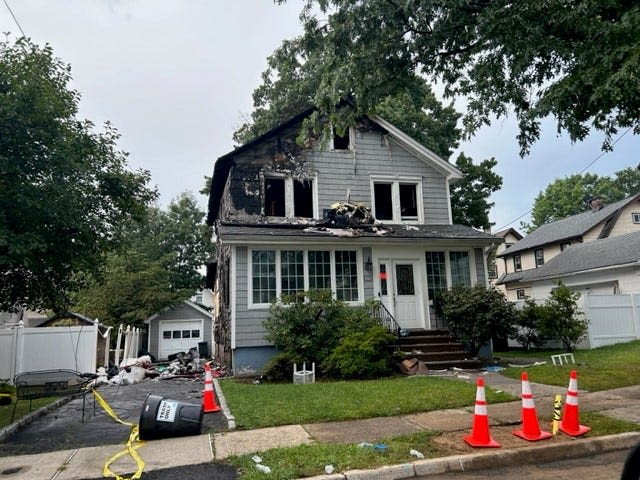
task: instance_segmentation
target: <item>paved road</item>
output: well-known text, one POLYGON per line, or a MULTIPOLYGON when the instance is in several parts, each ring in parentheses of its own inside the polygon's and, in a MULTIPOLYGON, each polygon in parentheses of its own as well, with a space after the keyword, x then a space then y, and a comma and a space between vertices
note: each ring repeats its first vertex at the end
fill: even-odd
POLYGON ((494 468, 477 472, 450 473, 416 478, 427 480, 486 480, 499 478, 503 480, 520 480, 525 478, 529 480, 578 480, 582 479, 589 480, 619 480, 628 451, 623 450, 581 458, 536 465, 522 465, 505 468, 494 468))

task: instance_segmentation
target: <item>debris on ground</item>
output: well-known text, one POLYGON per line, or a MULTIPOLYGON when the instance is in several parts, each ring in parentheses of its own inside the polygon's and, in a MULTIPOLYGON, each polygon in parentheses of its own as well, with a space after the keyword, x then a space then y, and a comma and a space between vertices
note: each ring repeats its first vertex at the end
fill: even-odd
POLYGON ((424 456, 424 454, 417 450, 413 449, 412 448, 409 452, 410 455, 420 459, 426 458, 424 456))
POLYGON ((403 360, 398 366, 401 372, 406 375, 427 375, 429 371, 427 364, 415 358, 411 358, 403 360))

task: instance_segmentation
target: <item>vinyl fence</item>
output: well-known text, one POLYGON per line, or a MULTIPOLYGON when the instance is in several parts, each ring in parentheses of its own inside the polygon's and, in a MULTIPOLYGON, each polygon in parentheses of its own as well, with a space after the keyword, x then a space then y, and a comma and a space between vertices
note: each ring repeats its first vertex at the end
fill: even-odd
POLYGON ((18 373, 29 371, 55 369, 72 369, 83 373, 96 371, 97 341, 99 333, 97 321, 94 325, 82 326, 25 328, 21 320, 17 325, 10 328, 0 329, 0 379, 11 380, 18 373))
MULTIPOLYGON (((640 339, 640 294, 618 294, 616 295, 583 295, 579 301, 579 306, 582 310, 585 318, 588 322, 588 337, 579 344, 576 348, 593 348, 640 339)), ((518 346, 516 342, 510 341, 509 346, 518 346)), ((517 301, 516 306, 522 306, 525 302, 517 301)), ((541 300, 535 302, 542 303, 545 301, 541 300)))

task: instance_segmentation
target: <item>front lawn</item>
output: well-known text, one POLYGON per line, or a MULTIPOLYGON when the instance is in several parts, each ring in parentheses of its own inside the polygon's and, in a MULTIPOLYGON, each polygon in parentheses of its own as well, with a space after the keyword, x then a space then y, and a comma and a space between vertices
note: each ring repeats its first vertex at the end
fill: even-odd
MULTIPOLYGON (((235 418, 239 429, 251 429, 282 425, 327 422, 391 416, 474 405, 477 386, 463 382, 433 377, 413 376, 388 378, 368 381, 323 381, 310 384, 254 384, 232 379, 221 379, 220 384, 229 407, 235 418)), ((505 392, 497 393, 487 388, 487 399, 490 403, 517 400, 505 392)))
POLYGON ((523 370, 527 371, 530 381, 543 384, 563 386, 568 385, 570 371, 576 369, 578 376, 578 388, 589 391, 598 391, 640 384, 637 373, 640 369, 640 340, 588 350, 577 350, 573 352, 576 364, 554 365, 551 360, 551 355, 565 352, 560 350, 543 350, 498 352, 494 353, 494 357, 500 357, 502 364, 525 364, 537 361, 546 361, 544 366, 509 367, 501 373, 511 378, 519 378, 523 370))

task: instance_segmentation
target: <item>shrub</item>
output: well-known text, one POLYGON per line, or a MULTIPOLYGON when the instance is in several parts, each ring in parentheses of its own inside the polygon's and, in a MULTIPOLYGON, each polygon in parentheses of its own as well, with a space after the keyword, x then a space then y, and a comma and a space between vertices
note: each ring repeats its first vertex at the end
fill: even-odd
POLYGON ((262 373, 262 380, 275 383, 280 382, 291 382, 293 377, 293 365, 302 363, 299 357, 284 352, 280 352, 273 356, 265 366, 262 373))
POLYGON ((543 345, 547 339, 544 334, 540 331, 541 324, 548 313, 548 306, 536 304, 534 300, 527 298, 522 308, 516 312, 516 324, 515 322, 516 331, 509 337, 519 342, 528 351, 533 345, 538 347, 543 345))
POLYGON ((580 293, 571 291, 562 281, 558 281, 557 286, 552 289, 550 297, 545 302, 546 313, 540 323, 539 327, 541 334, 550 340, 556 340, 560 341, 567 352, 573 351, 578 342, 585 336, 588 330, 588 323, 586 319, 582 318, 583 313, 578 310, 577 301, 580 297, 580 293))
POLYGON ((389 375, 392 371, 392 353, 387 347, 395 342, 395 337, 382 326, 374 326, 365 331, 352 331, 341 338, 338 345, 329 357, 323 364, 323 370, 332 377, 344 379, 371 379, 389 375))
POLYGON ((440 292, 435 307, 438 313, 443 316, 448 327, 456 337, 473 355, 477 355, 481 346, 486 343, 496 334, 508 336, 513 334, 516 314, 513 305, 507 301, 503 294, 494 289, 478 285, 471 288, 460 286, 456 286, 450 290, 440 292))

